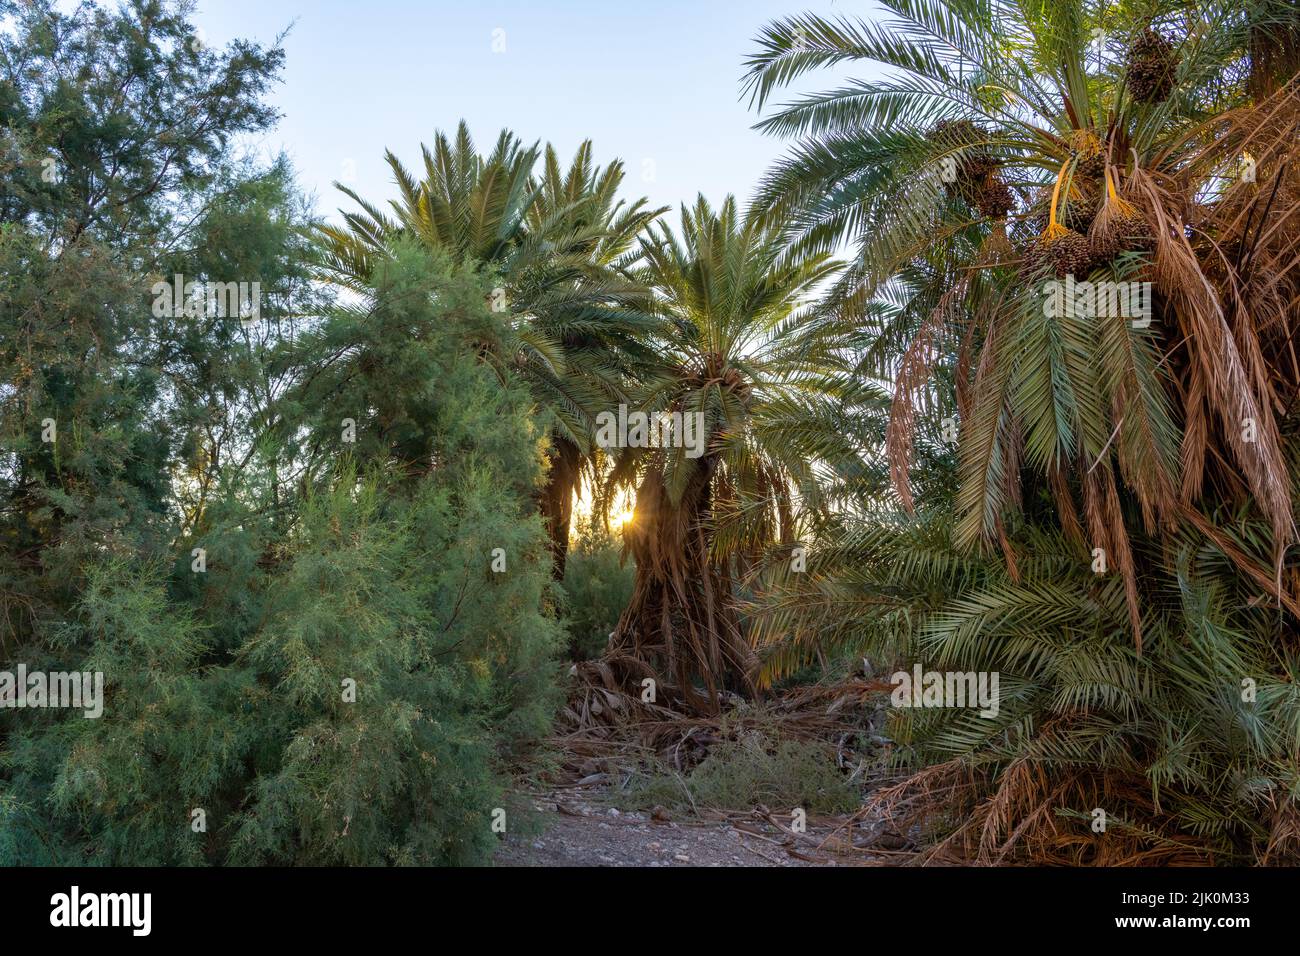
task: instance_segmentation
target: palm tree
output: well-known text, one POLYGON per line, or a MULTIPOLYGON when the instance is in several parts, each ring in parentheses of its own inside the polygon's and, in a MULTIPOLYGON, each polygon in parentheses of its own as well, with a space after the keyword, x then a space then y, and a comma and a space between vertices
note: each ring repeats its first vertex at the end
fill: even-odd
POLYGON ((639 409, 654 415, 680 415, 685 440, 692 420, 701 423, 694 451, 673 440, 645 449, 625 449, 615 466, 613 484, 638 482, 635 511, 624 537, 636 563, 635 591, 612 636, 605 663, 622 671, 621 679, 638 689, 645 678, 656 680, 658 696, 692 711, 717 709, 720 690, 751 691, 756 660, 741 630, 733 603, 733 589, 744 562, 774 542, 793 547, 795 504, 816 494, 816 461, 832 459, 848 443, 831 422, 826 398, 839 386, 833 370, 844 367, 823 319, 803 300, 839 267, 827 254, 787 255, 778 228, 739 214, 732 196, 716 212, 702 196, 692 209, 682 208, 680 238, 669 227, 653 228, 640 244, 644 265, 637 278, 655 288, 657 308, 666 320, 660 343, 669 367, 643 391, 639 409))
POLYGON ((616 197, 624 178, 624 165, 618 160, 603 169, 593 164, 591 142, 583 142, 567 170, 562 170, 555 151, 548 144, 527 223, 529 237, 538 237, 563 254, 536 284, 540 300, 527 297, 535 328, 560 344, 565 360, 559 374, 539 368, 533 376, 535 390, 545 407, 557 409, 559 423, 553 430, 548 483, 543 492, 543 511, 549 526, 557 580, 564 578, 573 502, 584 470, 594 482, 600 450, 592 442, 595 417, 600 410, 630 401, 631 390, 659 367, 662 361, 649 342, 659 323, 644 306, 645 288, 627 276, 637 257, 636 238, 668 208, 647 209, 643 199, 629 206, 616 197))
POLYGON ((894 493, 863 516, 821 536, 801 577, 771 571, 754 634, 771 681, 822 650, 870 654, 877 664, 923 661, 927 669, 1001 672, 1002 711, 990 721, 965 710, 892 712, 903 777, 880 801, 944 829, 943 849, 969 858, 1120 862, 1296 859, 1296 659, 1286 635, 1300 627, 1300 579, 1293 556, 1300 454, 1293 421, 1300 370, 1293 348, 1300 297, 1300 96, 1284 55, 1260 58, 1260 36, 1286 39, 1296 24, 1292 3, 1102 5, 1075 1, 887 0, 895 25, 798 16, 768 26, 746 79, 757 103, 806 70, 863 59, 891 68, 890 76, 807 97, 776 111, 759 125, 802 141, 768 177, 759 204, 765 217, 788 222, 792 248, 815 251, 852 238, 858 255, 832 291, 831 307, 862 328, 858 372, 894 382, 886 446, 894 493), (1098 283, 1151 292, 1136 314, 1098 305, 1098 283), (942 417, 960 425, 953 452, 935 440, 942 417), (1089 827, 1098 806, 1110 814, 1109 836, 1101 840, 1089 827), (1063 298, 1065 288, 1087 281, 1094 295, 1063 298))
POLYGON ((1267 27, 1295 23, 1293 6, 1156 3, 1112 9, 1080 1, 999 3, 982 0, 887 0, 900 22, 894 26, 804 15, 769 25, 746 81, 759 105, 778 87, 815 66, 865 59, 894 68, 896 75, 803 98, 761 121, 762 129, 804 138, 767 179, 760 203, 770 216, 791 220, 790 239, 802 248, 826 249, 845 236, 858 241, 858 259, 837 290, 845 316, 886 294, 902 270, 924 267, 933 277, 880 328, 875 371, 894 376, 896 392, 888 444, 899 494, 908 505, 907 465, 920 406, 931 411, 935 369, 953 376, 961 463, 956 542, 963 547, 999 545, 1013 568, 1005 523, 1039 487, 1053 495, 1062 525, 1084 550, 1100 549, 1126 583, 1131 633, 1141 647, 1142 617, 1130 531, 1196 527, 1291 614, 1300 611, 1300 578, 1284 570, 1286 549, 1295 543, 1293 468, 1284 422, 1300 384, 1293 346, 1300 272, 1296 251, 1300 101, 1293 81, 1261 101, 1250 101, 1251 38, 1267 27), (1074 300, 1058 311, 1066 281, 1129 283, 1151 295, 1141 316, 1074 300), (1216 511, 1244 507, 1263 516, 1271 532, 1262 549, 1234 547, 1217 525, 1216 511))
MULTIPOLYGON (((764 659, 763 682, 783 678, 822 657, 869 658, 886 675, 920 662, 925 672, 998 674, 998 713, 988 718, 973 708, 891 708, 887 731, 898 778, 877 792, 879 807, 902 830, 923 826, 931 837, 922 859, 1108 865, 1300 862, 1300 810, 1296 805, 1296 727, 1300 725, 1299 658, 1279 640, 1277 615, 1252 603, 1257 590, 1216 552, 1199 546, 1194 531, 1177 535, 1169 562, 1165 542, 1135 534, 1135 546, 1144 564, 1146 647, 1142 655, 1124 635, 1127 615, 1122 580, 1093 575, 1065 534, 1045 520, 1008 529, 1020 559, 1015 578, 1002 561, 957 549, 950 501, 931 497, 910 516, 899 509, 820 537, 802 574, 775 573, 755 610, 751 633, 764 659), (1094 831, 1098 807, 1106 813, 1106 830, 1094 831)), ((1242 529, 1249 535, 1268 532, 1257 522, 1242 529)))
POLYGON ((664 210, 647 208, 644 198, 629 205, 616 197, 625 173, 620 161, 602 169, 593 164, 591 142, 583 142, 566 173, 550 145, 545 149, 541 177, 534 175, 540 152, 503 130, 490 154, 480 157, 463 121, 453 142, 438 132, 432 149, 423 149, 423 179, 417 179, 390 151, 386 157, 400 192, 390 216, 341 185, 362 211, 344 213, 345 226, 319 228, 326 276, 361 293, 367 288, 378 258, 390 256, 394 239, 409 238, 492 272, 500 281, 492 307, 514 315, 517 347, 505 353, 482 342, 481 355, 504 375, 523 375, 552 422, 551 470, 539 500, 551 535, 556 577, 563 577, 572 503, 582 468, 597 453, 591 439, 596 414, 613 401, 621 400, 650 355, 641 342, 654 325, 651 317, 636 309, 646 290, 626 276, 636 236, 664 210))

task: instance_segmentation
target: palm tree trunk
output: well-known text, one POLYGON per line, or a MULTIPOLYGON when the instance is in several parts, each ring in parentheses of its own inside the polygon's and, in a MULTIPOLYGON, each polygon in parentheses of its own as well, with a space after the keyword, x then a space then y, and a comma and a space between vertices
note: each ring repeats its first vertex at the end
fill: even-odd
POLYGON ((605 660, 620 675, 624 685, 640 696, 645 678, 654 679, 656 702, 695 713, 717 713, 720 690, 732 690, 752 697, 757 657, 744 638, 733 603, 730 575, 710 558, 711 477, 717 462, 711 458, 692 480, 678 504, 671 501, 658 470, 652 471, 638 490, 635 516, 624 534, 637 566, 633 594, 613 634, 605 660))
POLYGON ((540 495, 540 505, 546 524, 553 561, 553 578, 558 581, 563 580, 565 574, 574 496, 577 490, 580 476, 581 450, 572 442, 559 436, 553 436, 553 445, 549 453, 550 467, 545 485, 540 495))

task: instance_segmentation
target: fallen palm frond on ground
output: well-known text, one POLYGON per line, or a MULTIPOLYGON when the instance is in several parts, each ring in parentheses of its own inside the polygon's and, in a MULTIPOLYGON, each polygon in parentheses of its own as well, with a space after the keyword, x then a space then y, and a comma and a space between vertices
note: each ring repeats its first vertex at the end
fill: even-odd
POLYGON ((679 772, 696 768, 715 745, 761 731, 783 739, 826 743, 839 767, 850 766, 863 756, 856 738, 870 734, 886 684, 858 677, 836 683, 805 685, 769 699, 749 703, 734 695, 723 712, 714 716, 685 715, 657 697, 654 703, 626 691, 616 657, 576 664, 570 673, 574 680, 568 702, 561 713, 554 741, 562 750, 566 773, 587 777, 598 773, 613 777, 618 766, 633 767, 638 759, 657 757, 679 772))
POLYGON ((593 789, 604 799, 629 800, 653 808, 653 819, 668 821, 664 803, 706 822, 722 822, 770 845, 778 858, 783 854, 813 864, 897 865, 917 859, 919 828, 861 805, 862 794, 894 777, 881 764, 891 743, 876 732, 888 683, 857 677, 800 686, 752 704, 736 698, 717 716, 686 716, 660 703, 648 703, 621 690, 622 685, 608 660, 584 662, 572 670, 576 680, 553 743, 561 753, 560 769, 552 776, 553 785, 591 793, 593 789), (819 798, 828 806, 833 798, 852 800, 836 812, 818 812, 819 798), (774 772, 776 780, 746 776, 755 764, 774 772), (703 772, 715 786, 699 797, 695 784, 703 772), (804 795, 769 805, 762 800, 781 792, 804 795), (827 763, 813 767, 812 754, 821 754, 827 763), (827 804, 825 789, 837 790, 827 804))

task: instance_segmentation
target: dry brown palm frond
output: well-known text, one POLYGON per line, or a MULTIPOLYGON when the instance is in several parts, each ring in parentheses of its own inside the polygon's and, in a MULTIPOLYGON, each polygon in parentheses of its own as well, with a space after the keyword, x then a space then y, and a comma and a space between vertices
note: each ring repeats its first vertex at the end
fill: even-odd
POLYGON ((917 410, 925 401, 929 393, 927 387, 934 364, 940 356, 943 332, 966 296, 970 279, 964 276, 941 297, 938 304, 925 319, 905 351, 895 381, 895 397, 891 405, 890 418, 886 434, 886 449, 890 464, 890 472, 894 487, 904 508, 910 512, 913 508, 913 500, 909 484, 909 476, 917 410))
MULTIPOLYGON (((1187 228, 1177 212, 1179 202, 1151 176, 1140 168, 1134 170, 1134 183, 1144 200, 1146 216, 1156 225, 1154 280, 1165 306, 1166 318, 1174 318, 1192 364, 1199 365, 1206 406, 1218 421, 1220 433, 1262 511, 1269 520, 1279 549, 1296 539, 1288 473, 1282 453, 1278 425, 1274 415, 1275 397, 1271 392, 1256 329, 1240 322, 1230 322, 1220 291, 1206 273, 1187 236, 1187 228)), ((1193 460, 1201 453, 1184 451, 1184 462, 1193 460)))
POLYGON ((1206 405, 1206 393, 1203 368, 1198 364, 1190 364, 1186 372, 1188 383, 1183 399, 1184 431, 1180 453, 1181 471, 1180 504, 1189 505, 1200 498, 1204 483, 1205 461, 1209 438, 1209 414, 1206 405))
POLYGON ((1108 462, 1103 459, 1089 467, 1082 485, 1085 515, 1094 550, 1100 547, 1107 574, 1112 569, 1118 572, 1123 579, 1131 629, 1138 652, 1142 650, 1141 610, 1137 590, 1137 572, 1133 557, 1127 528, 1124 522, 1115 480, 1108 462))
POLYGON ((1253 108, 1235 111, 1214 129, 1215 137, 1192 158, 1196 168, 1203 177, 1226 169, 1228 183, 1208 209, 1201 229, 1212 239, 1203 258, 1212 281, 1222 290, 1235 333, 1246 327, 1253 332, 1259 347, 1256 377, 1267 379, 1276 406, 1283 409, 1300 380, 1300 367, 1295 340, 1300 301, 1300 85, 1293 81, 1253 108))
POLYGON ((1086 551, 1086 536, 1078 515, 1078 511, 1065 474, 1059 463, 1055 463, 1048 468, 1047 474, 1049 487, 1056 505, 1064 534, 1074 544, 1086 551))
POLYGON ((626 667, 639 674, 645 670, 644 662, 629 656, 606 655, 603 659, 576 664, 570 674, 574 679, 553 740, 563 755, 563 777, 575 781, 617 766, 628 770, 656 760, 682 773, 693 769, 721 742, 742 740, 755 733, 779 739, 823 743, 835 752, 838 764, 846 769, 862 762, 853 742, 870 725, 890 684, 862 677, 798 687, 775 697, 739 706, 740 698, 730 696, 718 714, 687 714, 675 688, 661 688, 656 703, 647 702, 639 689, 630 692, 626 667))
POLYGON ((1268 842, 1260 858, 1260 865, 1294 865, 1294 861, 1300 857, 1300 812, 1293 801, 1286 797, 1270 796, 1269 801, 1273 807, 1273 815, 1271 823, 1268 842))
MULTIPOLYGON (((977 773, 958 758, 916 770, 899 781, 877 789, 868 800, 866 810, 891 821, 896 829, 905 830, 930 826, 935 820, 953 817, 960 821, 960 815, 975 802, 985 783, 977 773)), ((957 825, 947 837, 926 847, 912 862, 918 866, 946 861, 965 862, 972 858, 965 826, 957 825)))
MULTIPOLYGON (((1112 866, 1206 865, 1208 847, 1198 839, 1169 833, 1170 823, 1153 800, 1149 783, 1139 775, 1063 766, 1029 753, 1000 768, 974 769, 959 758, 925 767, 873 792, 865 810, 891 820, 894 828, 927 834, 931 837, 909 864, 961 863, 967 865, 1089 865, 1112 866), (1098 819, 1106 820, 1099 832, 1093 828, 1098 819)), ((1075 717, 1067 715, 1051 719, 1035 732, 1035 752, 1059 742, 1075 717)))
POLYGON ((1182 509, 1185 520, 1199 531, 1241 571, 1259 585, 1264 592, 1277 599, 1291 614, 1300 617, 1300 598, 1296 597, 1294 584, 1289 588, 1283 586, 1282 575, 1269 573, 1209 520, 1193 507, 1186 506, 1182 509))

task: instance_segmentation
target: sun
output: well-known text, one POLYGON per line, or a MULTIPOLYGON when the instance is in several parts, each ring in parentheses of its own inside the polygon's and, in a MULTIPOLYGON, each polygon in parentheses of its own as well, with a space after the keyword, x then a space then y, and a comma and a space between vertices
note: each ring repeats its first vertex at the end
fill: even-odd
POLYGON ((579 492, 575 497, 573 508, 573 521, 570 528, 571 540, 575 542, 581 539, 583 533, 581 529, 585 527, 589 528, 598 523, 613 530, 624 531, 634 524, 635 510, 635 496, 630 490, 624 489, 614 496, 614 500, 607 502, 608 511, 599 516, 594 513, 598 494, 589 477, 584 475, 579 492))

